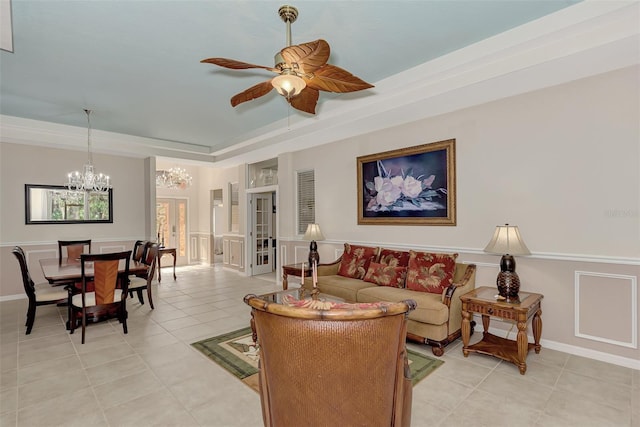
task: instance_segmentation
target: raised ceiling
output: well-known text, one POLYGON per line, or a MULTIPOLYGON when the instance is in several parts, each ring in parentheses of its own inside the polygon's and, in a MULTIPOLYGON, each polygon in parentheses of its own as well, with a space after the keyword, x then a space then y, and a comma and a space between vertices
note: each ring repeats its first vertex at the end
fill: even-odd
MULTIPOLYGON (((156 147, 160 155, 202 159, 219 157, 248 143, 258 134, 289 126, 310 116, 288 108, 287 103, 274 91, 265 97, 231 108, 229 98, 250 86, 273 76, 263 70, 232 71, 200 63, 201 59, 215 56, 232 58, 261 65, 273 65, 273 55, 286 45, 285 25, 276 13, 284 1, 102 1, 12 0, 13 52, 1 51, 0 88, 0 115, 84 128, 87 124, 83 108, 92 109, 92 126, 97 130, 140 137, 141 144, 156 147)), ((374 84, 427 62, 577 3, 571 0, 451 1, 298 1, 292 4, 299 9, 299 18, 292 26, 293 44, 324 38, 332 47, 331 62, 374 84)), ((315 120, 354 101, 363 106, 375 99, 381 89, 377 87, 368 91, 339 95, 321 93, 315 120)))

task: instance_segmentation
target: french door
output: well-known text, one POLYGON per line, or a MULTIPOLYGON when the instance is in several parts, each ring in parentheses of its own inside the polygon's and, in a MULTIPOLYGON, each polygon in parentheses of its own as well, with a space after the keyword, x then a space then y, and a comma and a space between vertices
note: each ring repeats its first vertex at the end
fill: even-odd
POLYGON ((176 258, 177 264, 183 265, 188 263, 188 241, 187 228, 188 210, 187 199, 166 199, 158 198, 156 201, 156 209, 158 233, 158 241, 166 247, 171 248, 176 248, 176 258))
POLYGON ((271 273, 275 265, 274 261, 273 228, 273 202, 271 193, 261 193, 251 195, 252 227, 251 237, 252 247, 252 256, 251 267, 252 275, 271 273))

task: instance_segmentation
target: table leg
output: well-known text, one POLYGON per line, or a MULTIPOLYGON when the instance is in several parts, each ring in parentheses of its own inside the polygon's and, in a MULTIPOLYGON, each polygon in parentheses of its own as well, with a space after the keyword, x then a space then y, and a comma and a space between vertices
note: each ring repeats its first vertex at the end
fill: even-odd
POLYGON ((173 276, 175 281, 177 279, 176 274, 176 260, 177 256, 175 252, 172 252, 173 260, 173 276))
POLYGON ((468 356, 469 352, 467 349, 470 339, 470 319, 471 315, 470 312, 463 310, 462 313, 462 322, 461 329, 463 345, 463 353, 464 357, 468 356))
POLYGON ((162 266, 161 265, 161 261, 162 255, 160 254, 159 253, 157 257, 158 271, 158 282, 161 282, 161 270, 162 266))
POLYGON ((517 323, 518 332, 517 335, 518 364, 518 366, 521 374, 524 375, 526 371, 526 359, 528 351, 527 325, 526 318, 525 321, 517 323))
POLYGON ((539 354, 541 349, 540 341, 542 329, 542 325, 541 314, 542 312, 540 307, 535 314, 532 323, 534 339, 535 347, 534 347, 536 354, 539 354))
POLYGON ((485 336, 489 333, 490 317, 489 315, 482 315, 483 331, 483 336, 485 336))

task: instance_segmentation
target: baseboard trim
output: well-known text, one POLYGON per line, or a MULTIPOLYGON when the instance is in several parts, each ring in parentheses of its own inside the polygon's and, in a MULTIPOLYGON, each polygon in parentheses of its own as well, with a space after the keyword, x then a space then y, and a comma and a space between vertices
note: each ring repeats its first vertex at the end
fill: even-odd
MULTIPOLYGON (((544 339, 541 339, 540 343, 543 348, 542 352, 546 348, 559 351, 570 354, 600 361, 637 370, 640 370, 640 360, 636 360, 607 353, 567 344, 544 339)), ((506 330, 502 329, 489 327, 489 332, 497 336, 504 337, 506 330)), ((517 335, 517 331, 509 331, 506 335, 507 339, 515 340, 517 335)), ((529 343, 534 341, 533 336, 528 337, 529 343)), ((479 333, 483 332, 479 330, 475 331, 479 333)))

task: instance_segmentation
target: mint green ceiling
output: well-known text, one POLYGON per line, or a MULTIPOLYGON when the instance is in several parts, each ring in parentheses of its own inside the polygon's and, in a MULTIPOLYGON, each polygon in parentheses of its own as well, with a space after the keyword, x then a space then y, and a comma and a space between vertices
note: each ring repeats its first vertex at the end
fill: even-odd
MULTIPOLYGON (((273 65, 273 56, 286 44, 285 27, 276 12, 284 1, 273 1, 63 0, 12 0, 14 53, 0 52, 0 114, 77 126, 87 126, 83 108, 93 109, 92 124, 95 129, 206 146, 212 153, 239 141, 254 130, 291 115, 305 114, 287 108, 286 102, 274 92, 262 98, 232 109, 228 100, 235 94, 274 75, 263 70, 231 71, 200 63, 201 59, 215 56, 232 58, 261 65, 273 65)), ((293 44, 324 38, 333 48, 330 61, 371 83, 576 3, 571 0, 552 0, 342 1, 297 1, 293 5, 299 9, 299 18, 292 26, 293 44)), ((318 114, 323 114, 322 101, 331 95, 321 92, 318 114)), ((375 96, 375 88, 354 96, 375 96)))

